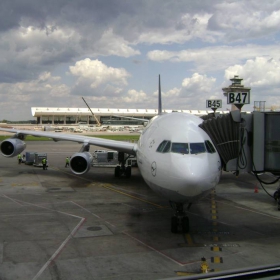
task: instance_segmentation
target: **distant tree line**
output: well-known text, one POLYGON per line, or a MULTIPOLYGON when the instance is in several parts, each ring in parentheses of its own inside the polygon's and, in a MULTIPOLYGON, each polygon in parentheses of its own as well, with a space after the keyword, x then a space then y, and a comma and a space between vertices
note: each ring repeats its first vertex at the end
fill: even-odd
POLYGON ((37 121, 36 120, 32 120, 18 121, 11 121, 4 119, 1 121, 0 121, 1 123, 16 124, 37 124, 37 121))

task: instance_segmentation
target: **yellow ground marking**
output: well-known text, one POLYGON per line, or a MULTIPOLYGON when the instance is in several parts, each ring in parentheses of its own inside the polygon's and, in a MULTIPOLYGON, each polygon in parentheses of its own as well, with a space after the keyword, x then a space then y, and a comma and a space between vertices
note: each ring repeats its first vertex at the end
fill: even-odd
POLYGON ((215 210, 211 210, 212 215, 213 214, 217 214, 217 211, 215 210))
POLYGON ((102 184, 94 185, 94 181, 93 183, 91 180, 81 177, 77 176, 77 175, 66 172, 58 168, 52 168, 69 175, 70 175, 86 181, 92 182, 90 183, 95 186, 99 186, 110 190, 121 194, 132 198, 143 202, 149 204, 150 204, 162 209, 168 209, 171 207, 167 206, 162 206, 155 203, 153 203, 144 199, 142 199, 124 192, 118 190, 113 188, 111 184, 102 184))
POLYGON ((138 200, 155 206, 159 208, 170 208, 166 206, 162 206, 152 202, 148 201, 144 199, 140 198, 137 197, 121 191, 115 189, 111 187, 113 185, 107 184, 101 184, 100 186, 104 188, 108 189, 121 194, 132 198, 138 200))
POLYGON ((223 258, 221 257, 211 257, 211 262, 214 263, 223 263, 223 258))
POLYGON ((197 273, 188 272, 178 271, 176 272, 177 276, 185 276, 196 275, 197 273))
POLYGON ((214 235, 213 240, 214 242, 218 242, 219 241, 219 237, 215 236, 214 235))
POLYGON ((34 187, 39 186, 39 183, 33 182, 34 183, 30 183, 26 182, 28 183, 12 183, 11 186, 14 187, 29 186, 36 186, 34 187))
POLYGON ((215 252, 223 251, 221 250, 223 249, 217 246, 213 246, 215 247, 211 247, 211 250, 215 252))
POLYGON ((212 209, 216 209, 216 204, 212 204, 211 208, 212 206, 212 209))
POLYGON ((212 215, 212 220, 216 220, 217 218, 217 216, 216 215, 212 215))
POLYGON ((194 246, 195 245, 190 234, 188 233, 186 234, 185 235, 186 239, 189 246, 194 246))

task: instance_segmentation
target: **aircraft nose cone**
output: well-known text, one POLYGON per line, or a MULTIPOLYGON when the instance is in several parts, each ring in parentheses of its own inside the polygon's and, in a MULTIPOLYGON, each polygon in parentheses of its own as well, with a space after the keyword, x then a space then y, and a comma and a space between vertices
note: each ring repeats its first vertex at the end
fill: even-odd
POLYGON ((192 195, 195 195, 212 188, 215 187, 219 180, 219 172, 218 163, 215 164, 218 166, 213 166, 213 163, 209 162, 205 156, 197 156, 193 156, 188 158, 183 158, 177 161, 175 171, 176 169, 176 174, 177 180, 181 182, 180 192, 184 193, 188 193, 192 195))

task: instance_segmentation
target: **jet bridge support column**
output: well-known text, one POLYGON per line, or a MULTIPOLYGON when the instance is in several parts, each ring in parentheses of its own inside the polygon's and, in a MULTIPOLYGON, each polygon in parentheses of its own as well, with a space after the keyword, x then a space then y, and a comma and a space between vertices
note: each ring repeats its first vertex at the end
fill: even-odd
POLYGON ((237 123, 239 126, 238 146, 238 150, 237 157, 229 161, 226 165, 226 171, 235 171, 239 173, 250 172, 252 169, 252 150, 251 152, 252 146, 252 115, 244 112, 236 111, 232 111, 231 114, 233 121, 237 123))
POLYGON ((253 171, 260 172, 270 172, 277 176, 280 176, 280 132, 279 128, 280 118, 280 112, 254 112, 253 115, 254 119, 253 134, 253 171))

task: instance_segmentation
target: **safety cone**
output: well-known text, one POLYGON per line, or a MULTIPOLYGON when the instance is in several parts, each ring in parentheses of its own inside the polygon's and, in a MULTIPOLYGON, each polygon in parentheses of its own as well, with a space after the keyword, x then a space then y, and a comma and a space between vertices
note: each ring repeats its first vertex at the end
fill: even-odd
POLYGON ((259 187, 255 186, 254 193, 258 193, 258 188, 259 187))

